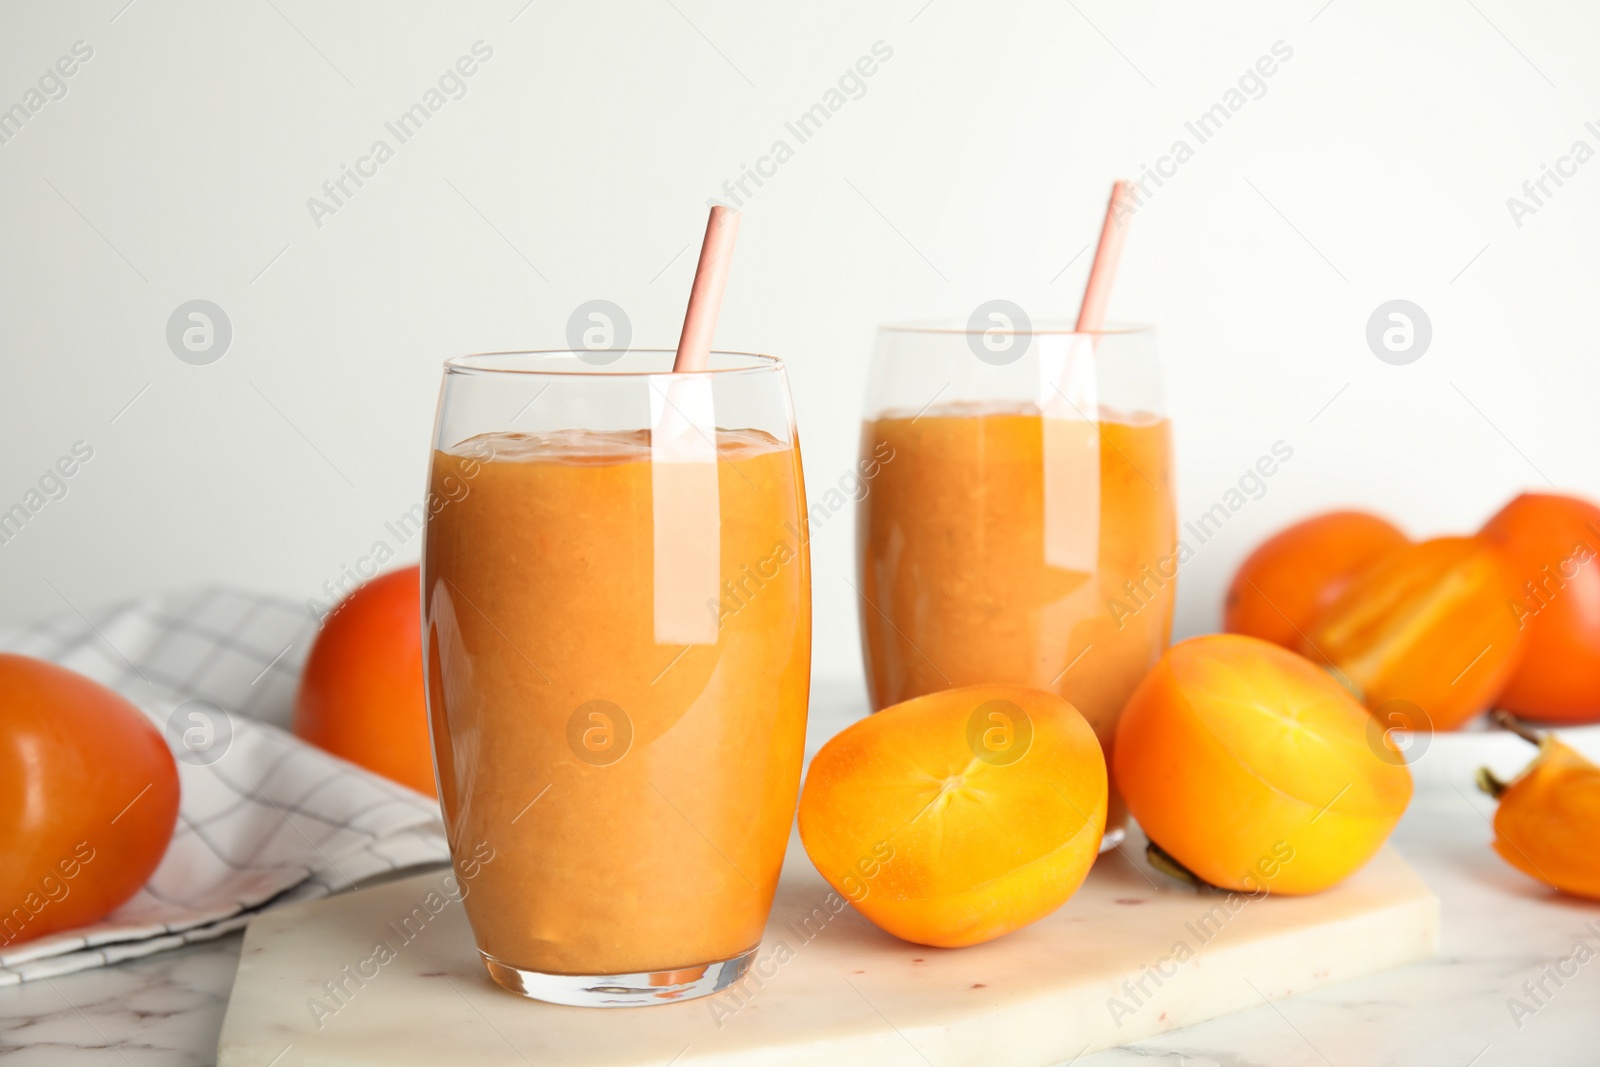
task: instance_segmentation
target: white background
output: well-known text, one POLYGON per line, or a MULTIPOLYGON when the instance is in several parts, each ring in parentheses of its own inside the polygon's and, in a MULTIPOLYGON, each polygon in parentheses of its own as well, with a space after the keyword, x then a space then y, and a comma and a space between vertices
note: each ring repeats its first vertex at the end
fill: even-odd
MULTIPOLYGON (((880 39, 894 56, 748 203, 717 345, 779 354, 789 362, 813 499, 851 468, 874 325, 890 319, 967 315, 980 301, 1004 296, 1041 317, 1074 313, 1110 180, 1151 163, 1280 39, 1294 56, 1136 215, 1112 315, 1160 325, 1177 441, 1181 518, 1198 517, 1277 439, 1295 456, 1181 573, 1178 635, 1214 628, 1232 567, 1267 532, 1312 511, 1356 503, 1391 515, 1417 535, 1472 528, 1516 490, 1548 484, 1600 497, 1594 323, 1600 160, 1587 164, 1518 228, 1505 201, 1563 155, 1600 113, 1600 10, 1590 4, 1493 0, 1170 3, 816 2, 792 5, 679 0, 478 4, 107 1, 0 6, 0 108, 10 107, 78 40, 95 54, 0 152, 0 511, 81 439, 95 456, 0 553, 0 619, 80 609, 151 588, 219 580, 306 598, 359 557, 420 497, 441 359, 474 350, 562 346, 571 310, 599 296, 628 309, 637 347, 674 344, 709 197, 760 155, 880 39), (352 162, 480 38, 494 58, 334 216, 315 226, 305 201, 352 162), (1380 363, 1364 341, 1368 315, 1393 297, 1416 301, 1432 319, 1432 347, 1408 367, 1380 363), (235 331, 227 355, 208 367, 180 363, 164 339, 168 315, 195 297, 222 305, 235 331)), ((850 522, 835 519, 814 540, 817 675, 837 679, 859 673, 850 522)))

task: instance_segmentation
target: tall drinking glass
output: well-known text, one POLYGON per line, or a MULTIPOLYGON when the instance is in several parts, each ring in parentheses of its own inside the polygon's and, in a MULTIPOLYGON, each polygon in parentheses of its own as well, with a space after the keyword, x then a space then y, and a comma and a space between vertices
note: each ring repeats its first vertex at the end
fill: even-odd
MULTIPOLYGON (((1014 684, 1055 691, 1074 705, 1093 726, 1108 754, 1122 705, 1169 642, 1177 565, 1170 437, 1153 332, 1139 327, 1078 334, 1069 327, 1020 327, 1017 313, 979 322, 882 327, 873 359, 862 439, 862 458, 878 470, 858 508, 857 542, 864 655, 874 707, 883 707, 938 690, 980 683, 1014 684)), ((1120 841, 1126 816, 1113 784, 1106 840, 1120 841)))
POLYGON ((537 999, 577 1005, 649 1004, 708 994, 740 978, 759 944, 787 844, 801 771, 810 669, 810 587, 801 468, 784 368, 772 357, 714 352, 706 372, 673 375, 671 351, 510 353, 464 357, 446 363, 432 462, 422 583, 429 709, 439 789, 455 870, 477 946, 495 981, 537 999))

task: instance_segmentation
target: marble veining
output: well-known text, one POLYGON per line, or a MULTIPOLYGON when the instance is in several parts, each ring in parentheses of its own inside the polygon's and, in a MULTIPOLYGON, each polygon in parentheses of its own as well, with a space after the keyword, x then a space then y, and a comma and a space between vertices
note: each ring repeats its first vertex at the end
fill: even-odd
POLYGON ((7 1067, 53 1067, 85 1065, 207 1065, 216 1063, 216 1043, 240 951, 242 934, 233 935, 102 969, 6 987, 0 991, 0 1062, 7 1067))

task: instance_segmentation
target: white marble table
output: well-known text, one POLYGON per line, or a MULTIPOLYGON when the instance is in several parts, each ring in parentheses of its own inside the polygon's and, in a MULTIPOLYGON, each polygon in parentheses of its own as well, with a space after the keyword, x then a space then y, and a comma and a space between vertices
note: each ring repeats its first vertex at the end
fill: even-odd
MULTIPOLYGON (((1489 849, 1488 802, 1465 790, 1434 788, 1420 793, 1393 841, 1441 899, 1444 919, 1441 952, 1436 959, 1260 1007, 1078 1061, 1079 1067, 1109 1067, 1138 1063, 1352 1067, 1372 1065, 1592 1065, 1600 1062, 1600 907, 1549 894, 1500 861, 1489 849), (1580 940, 1598 955, 1580 964, 1569 961, 1580 940), (1531 1010, 1515 1018, 1508 1000, 1514 996, 1531 1010)), ((0 1067, 211 1064, 239 952, 239 934, 221 940, 93 972, 0 989, 0 1067)), ((838 689, 819 694, 818 735, 832 733, 850 700, 838 689)))

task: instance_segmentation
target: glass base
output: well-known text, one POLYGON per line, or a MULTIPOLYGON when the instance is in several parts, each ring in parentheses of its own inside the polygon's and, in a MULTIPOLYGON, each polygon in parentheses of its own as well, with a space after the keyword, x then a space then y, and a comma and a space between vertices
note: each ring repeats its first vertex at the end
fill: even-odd
POLYGON ((712 994, 738 982, 747 972, 759 948, 759 944, 733 958, 666 971, 597 976, 552 974, 521 969, 504 963, 479 951, 491 976, 504 989, 544 1002, 579 1007, 615 1007, 644 1006, 692 999, 712 994))

